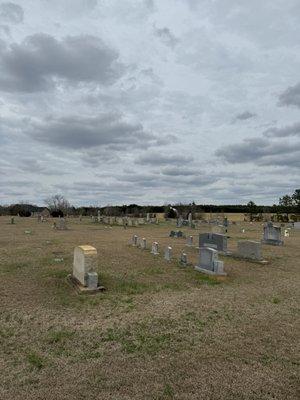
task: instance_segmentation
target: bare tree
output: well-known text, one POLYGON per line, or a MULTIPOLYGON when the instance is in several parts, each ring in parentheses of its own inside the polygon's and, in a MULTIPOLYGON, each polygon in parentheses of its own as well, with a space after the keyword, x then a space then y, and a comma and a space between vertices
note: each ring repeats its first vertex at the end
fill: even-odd
POLYGON ((71 206, 68 200, 62 195, 57 194, 57 195, 50 196, 50 197, 44 200, 45 204, 46 204, 50 211, 61 211, 66 214, 71 207, 71 206))

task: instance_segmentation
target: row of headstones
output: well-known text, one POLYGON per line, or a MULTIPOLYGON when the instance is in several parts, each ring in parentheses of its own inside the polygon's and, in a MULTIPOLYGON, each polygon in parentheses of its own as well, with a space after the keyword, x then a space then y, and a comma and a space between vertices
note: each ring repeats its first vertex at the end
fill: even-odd
MULTIPOLYGON (((226 235, 205 233, 199 235, 199 262, 195 269, 208 274, 221 275, 225 275, 223 262, 218 259, 218 252, 227 253, 227 239, 226 235)), ((96 271, 97 261, 97 250, 91 246, 87 245, 85 246, 79 246, 75 248, 74 253, 73 272, 71 279, 76 282, 80 288, 89 291, 94 291, 101 290, 98 281, 98 275, 96 271)), ((254 256, 259 259, 261 256, 259 242, 245 241, 238 241, 238 252, 247 258, 252 258, 254 256)), ((278 229, 273 230, 274 226, 270 224, 266 224, 264 231, 264 236, 263 243, 267 240, 271 240, 270 244, 274 244, 274 240, 278 240, 278 229)), ((132 245, 138 246, 142 249, 146 249, 147 245, 145 237, 139 240, 138 235, 134 235, 132 239, 132 245)), ((172 246, 167 246, 165 250, 164 257, 167 261, 171 261, 172 257, 172 246)), ((151 250, 151 254, 159 255, 159 246, 158 242, 153 242, 151 250)), ((185 252, 181 252, 180 264, 187 265, 187 256, 185 252)), ((193 237, 189 235, 187 244, 192 245, 193 241, 193 237)))
POLYGON ((157 224, 159 219, 155 218, 151 218, 148 220, 145 218, 141 218, 121 217, 117 217, 101 216, 97 217, 93 216, 91 218, 92 222, 96 223, 97 222, 110 225, 127 226, 136 226, 143 225, 147 223, 153 223, 157 224))
MULTIPOLYGON (((218 259, 218 251, 212 248, 203 246, 199 248, 199 258, 198 265, 194 267, 197 270, 208 274, 221 275, 227 275, 224 271, 224 263, 218 259)), ((131 242, 132 246, 138 247, 144 250, 147 249, 147 243, 145 238, 140 238, 139 239, 137 235, 133 235, 131 242)), ((167 262, 172 260, 172 246, 166 246, 164 253, 164 258, 167 262)), ((187 254, 182 250, 179 261, 181 265, 188 266, 187 254)), ((153 242, 151 248, 151 254, 155 255, 159 255, 159 242, 153 242)), ((193 242, 193 237, 189 235, 188 241, 188 245, 191 246, 193 242)))
MULTIPOLYGON (((147 242, 146 238, 140 238, 136 235, 133 235, 131 242, 132 246, 145 250, 147 249, 147 242)), ((172 253, 173 251, 171 246, 167 246, 165 249, 164 254, 164 259, 168 261, 171 261, 172 257, 172 253)), ((151 250, 151 254, 155 255, 159 255, 159 243, 155 241, 155 242, 152 243, 151 250)), ((187 265, 187 256, 185 252, 181 253, 180 261, 183 265, 187 265)))

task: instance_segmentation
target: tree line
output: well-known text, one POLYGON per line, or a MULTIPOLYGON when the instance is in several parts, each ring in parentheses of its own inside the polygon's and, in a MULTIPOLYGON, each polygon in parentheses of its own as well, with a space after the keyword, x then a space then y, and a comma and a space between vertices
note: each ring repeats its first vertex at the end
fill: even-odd
POLYGON ((253 201, 249 201, 247 204, 233 205, 195 204, 194 202, 187 204, 178 203, 176 204, 166 204, 159 206, 143 206, 135 204, 125 205, 107 205, 102 207, 94 206, 89 206, 73 207, 70 203, 63 195, 55 195, 45 199, 45 206, 43 207, 31 204, 22 203, 7 205, 0 205, 0 215, 11 215, 30 216, 34 213, 40 213, 46 208, 52 216, 78 215, 85 216, 96 216, 100 210, 101 215, 110 216, 120 216, 131 215, 137 217, 148 214, 164 213, 166 217, 173 218, 177 217, 176 211, 185 218, 190 212, 199 214, 204 213, 241 213, 253 215, 266 213, 279 214, 300 214, 300 189, 296 189, 292 195, 285 195, 279 199, 278 203, 271 206, 256 205, 253 201))

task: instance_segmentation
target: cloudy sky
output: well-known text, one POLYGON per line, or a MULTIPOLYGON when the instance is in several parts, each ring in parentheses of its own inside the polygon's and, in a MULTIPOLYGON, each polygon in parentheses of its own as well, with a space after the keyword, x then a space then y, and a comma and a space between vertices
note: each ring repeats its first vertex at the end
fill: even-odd
POLYGON ((20 0, 6 2, 0 1, 0 204, 27 201, 43 205, 44 198, 59 192, 75 205, 98 205, 131 203, 156 204, 183 202, 237 204, 252 200, 259 204, 273 204, 284 194, 293 192, 300 184, 300 0, 20 0))

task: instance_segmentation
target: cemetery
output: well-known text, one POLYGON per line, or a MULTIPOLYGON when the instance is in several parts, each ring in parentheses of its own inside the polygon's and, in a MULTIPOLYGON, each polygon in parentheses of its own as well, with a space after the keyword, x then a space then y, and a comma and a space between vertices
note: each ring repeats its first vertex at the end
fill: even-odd
MULTIPOLYGON (((47 218, 42 224, 38 217, 25 218, 0 216, 0 275, 1 294, 0 337, 2 350, 3 380, 15 392, 17 400, 20 386, 32 398, 46 398, 44 394, 53 391, 55 398, 68 397, 71 392, 76 399, 73 383, 79 381, 89 398, 98 398, 93 389, 95 382, 104 382, 104 398, 140 398, 140 392, 149 388, 151 398, 174 398, 170 395, 158 395, 167 388, 179 394, 176 398, 187 398, 184 388, 188 387, 200 392, 207 382, 214 382, 222 388, 226 380, 231 380, 232 396, 246 383, 249 397, 253 387, 262 392, 269 391, 276 399, 292 398, 296 380, 295 367, 297 363, 296 346, 299 338, 295 323, 299 298, 300 248, 300 230, 288 225, 244 221, 226 224, 227 233, 214 233, 212 228, 217 224, 204 223, 198 224, 191 220, 176 231, 177 220, 160 220, 159 224, 149 217, 135 223, 135 219, 127 218, 126 230, 122 219, 98 216, 93 219, 89 217, 71 218, 47 218), (233 381, 231 370, 242 371, 242 376, 237 372, 233 381), (283 234, 287 228, 289 232, 288 238, 283 234), (290 389, 291 397, 284 396, 290 389)), ((5 391, 1 391, 1 398, 5 399, 5 391)))

